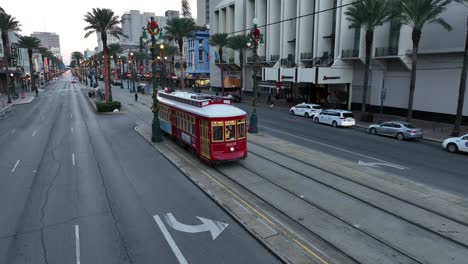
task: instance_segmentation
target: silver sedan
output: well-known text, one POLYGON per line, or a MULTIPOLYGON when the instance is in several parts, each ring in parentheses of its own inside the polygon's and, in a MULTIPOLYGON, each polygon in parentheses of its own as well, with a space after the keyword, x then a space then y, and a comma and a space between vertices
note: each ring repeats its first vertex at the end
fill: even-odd
POLYGON ((423 131, 421 128, 417 128, 410 123, 398 121, 389 121, 384 123, 369 125, 368 132, 373 135, 383 135, 395 137, 399 140, 412 139, 416 139, 423 138, 423 131))

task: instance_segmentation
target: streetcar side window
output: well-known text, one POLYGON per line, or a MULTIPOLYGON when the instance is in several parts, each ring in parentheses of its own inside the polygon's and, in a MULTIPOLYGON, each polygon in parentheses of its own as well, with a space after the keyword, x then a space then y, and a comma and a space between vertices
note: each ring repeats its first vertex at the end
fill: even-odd
POLYGON ((226 121, 225 124, 225 135, 226 141, 231 141, 236 139, 236 121, 234 120, 230 121, 226 121))
POLYGON ((196 130, 195 125, 195 119, 193 116, 189 118, 191 118, 191 134, 194 135, 196 130))
POLYGON ((219 122, 212 122, 212 141, 215 142, 220 142, 224 141, 224 126, 222 121, 217 121, 219 122))
POLYGON ((242 139, 245 138, 245 119, 240 119, 242 120, 238 120, 237 123, 238 132, 237 133, 238 139, 242 139))

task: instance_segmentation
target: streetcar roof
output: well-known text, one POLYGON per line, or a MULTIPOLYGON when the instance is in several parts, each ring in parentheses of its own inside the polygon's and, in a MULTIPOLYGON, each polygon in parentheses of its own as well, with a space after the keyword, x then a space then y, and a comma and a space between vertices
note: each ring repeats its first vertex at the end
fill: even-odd
MULTIPOLYGON (((246 115, 246 112, 232 105, 219 103, 220 104, 210 104, 203 107, 199 107, 172 100, 162 97, 158 95, 158 100, 164 104, 201 116, 211 118, 234 117, 239 116, 246 115)), ((189 99, 191 95, 190 93, 182 92, 178 92, 178 96, 189 99)))

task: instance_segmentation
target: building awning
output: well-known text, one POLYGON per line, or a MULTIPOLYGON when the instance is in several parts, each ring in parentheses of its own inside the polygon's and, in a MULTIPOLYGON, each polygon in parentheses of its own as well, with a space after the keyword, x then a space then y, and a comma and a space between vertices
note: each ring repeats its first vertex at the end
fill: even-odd
POLYGON ((353 70, 350 68, 317 67, 309 68, 294 67, 296 68, 263 68, 262 75, 262 80, 265 81, 288 82, 299 83, 330 84, 343 84, 352 83, 353 77, 353 70))

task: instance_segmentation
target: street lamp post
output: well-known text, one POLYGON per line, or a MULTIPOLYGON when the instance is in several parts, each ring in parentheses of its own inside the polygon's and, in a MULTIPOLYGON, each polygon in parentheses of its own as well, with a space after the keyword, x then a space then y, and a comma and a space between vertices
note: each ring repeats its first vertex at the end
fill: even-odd
POLYGON ((257 20, 258 19, 254 18, 253 23, 254 27, 248 35, 249 39, 248 44, 247 42, 248 47, 252 48, 252 52, 254 57, 253 66, 253 93, 254 93, 252 101, 252 107, 253 107, 248 130, 249 133, 258 133, 258 119, 256 111, 257 95, 257 84, 258 62, 258 46, 263 43, 263 35, 260 31, 257 24, 257 20))
POLYGON ((122 90, 124 88, 123 83, 123 74, 124 70, 123 69, 123 65, 121 56, 119 56, 118 59, 119 66, 120 76, 120 86, 122 90))
MULTIPOLYGON (((160 129, 159 112, 159 102, 157 98, 159 82, 157 75, 157 53, 156 49, 157 41, 156 36, 162 40, 162 30, 156 22, 152 16, 151 19, 143 30, 142 38, 147 40, 147 31, 151 36, 151 47, 150 45, 151 54, 152 81, 153 94, 152 95, 153 102, 152 107, 153 116, 152 127, 152 142, 162 142, 162 134, 160 129)), ((163 44, 159 45, 162 52, 164 49, 164 45, 163 44)))

